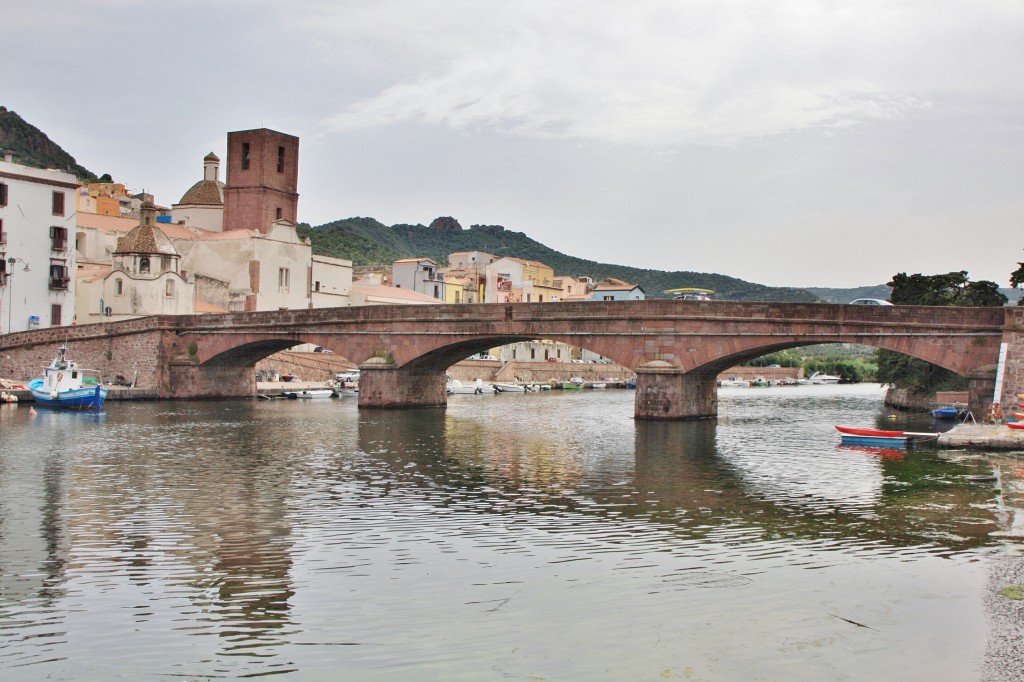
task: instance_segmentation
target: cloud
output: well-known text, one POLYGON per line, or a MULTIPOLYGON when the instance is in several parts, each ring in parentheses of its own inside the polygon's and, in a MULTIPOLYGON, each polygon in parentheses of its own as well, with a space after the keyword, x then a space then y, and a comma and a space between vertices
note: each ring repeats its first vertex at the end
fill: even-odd
MULTIPOLYGON (((405 63, 386 86, 353 102, 322 122, 326 131, 343 132, 410 122, 469 132, 482 129, 526 136, 576 138, 614 143, 654 145, 719 142, 821 128, 844 128, 872 121, 901 119, 931 108, 953 75, 965 87, 1001 87, 1010 78, 1003 60, 1022 57, 1018 39, 1024 10, 1014 3, 984 2, 963 10, 958 3, 693 2, 659 1, 632 4, 592 1, 503 5, 496 18, 492 2, 431 4, 443 17, 399 3, 384 3, 385 8, 409 10, 402 23, 432 36, 445 36, 439 43, 401 32, 384 45, 388 61, 405 63)), ((379 13, 364 5, 358 15, 345 17, 355 25, 378 29, 384 23, 379 13)))

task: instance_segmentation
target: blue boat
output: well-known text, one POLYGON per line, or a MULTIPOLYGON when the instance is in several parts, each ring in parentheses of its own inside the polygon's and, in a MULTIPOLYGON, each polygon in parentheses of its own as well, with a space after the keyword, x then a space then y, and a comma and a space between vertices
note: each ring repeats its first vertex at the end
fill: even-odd
POLYGON ((955 419, 960 417, 961 413, 959 408, 954 406, 944 406, 933 410, 932 413, 933 417, 937 419, 955 419))
POLYGON ((841 434, 841 440, 842 444, 853 445, 884 447, 906 447, 912 443, 911 439, 906 436, 870 436, 841 434))
POLYGON ((75 410, 100 410, 109 392, 98 379, 99 371, 80 368, 77 363, 67 359, 67 347, 63 344, 58 350, 58 354, 48 367, 44 368, 42 377, 32 380, 28 385, 35 403, 43 406, 75 410))

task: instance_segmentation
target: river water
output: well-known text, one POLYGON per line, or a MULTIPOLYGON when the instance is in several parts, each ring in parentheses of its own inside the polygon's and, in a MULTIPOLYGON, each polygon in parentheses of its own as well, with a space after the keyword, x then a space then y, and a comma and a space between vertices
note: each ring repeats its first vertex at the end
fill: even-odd
POLYGON ((555 391, 527 395, 451 396, 447 410, 359 411, 354 400, 113 403, 99 416, 0 406, 0 678, 6 680, 198 680, 272 676, 298 680, 945 680, 1020 679, 1020 662, 1007 661, 994 602, 1001 575, 1020 566, 1024 536, 1024 459, 919 447, 905 451, 841 447, 834 423, 935 429, 929 418, 888 417, 878 385, 721 389, 718 421, 667 423, 633 421, 633 392, 619 390, 555 391))

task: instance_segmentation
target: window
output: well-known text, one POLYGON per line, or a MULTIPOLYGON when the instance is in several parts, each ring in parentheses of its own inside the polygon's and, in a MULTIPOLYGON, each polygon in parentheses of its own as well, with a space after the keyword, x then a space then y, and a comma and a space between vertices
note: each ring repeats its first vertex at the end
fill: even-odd
POLYGON ((318 281, 317 280, 314 284, 314 291, 316 292, 320 292, 320 282, 318 281))
POLYGON ((167 271, 171 269, 171 258, 168 256, 161 256, 160 266, 161 268, 161 272, 167 271))
POLYGON ((6 183, 0 183, 0 206, 6 206, 8 201, 8 187, 6 183))
POLYGON ((6 234, 4 233, 3 226, 3 220, 4 219, 0 218, 0 244, 5 244, 6 242, 6 234))
POLYGON ((52 196, 52 214, 56 216, 64 216, 65 198, 64 192, 58 191, 53 191, 52 196))
POLYGON ((615 299, 614 295, 604 295, 602 299, 602 300, 607 301, 611 301, 615 300, 615 299))
POLYGON ((174 297, 174 280, 168 279, 165 283, 165 296, 172 298, 174 297))
POLYGON ((250 165, 250 143, 246 142, 242 144, 242 154, 241 165, 242 169, 249 169, 250 165))
POLYGON ((50 226, 51 250, 56 251, 61 251, 66 250, 67 246, 68 234, 67 228, 56 226, 50 226))
POLYGON ((62 326, 62 306, 59 304, 51 304, 51 315, 50 326, 62 326))
POLYGON ((285 150, 285 146, 279 146, 278 149, 277 172, 282 173, 284 172, 285 150))
POLYGON ((461 297, 462 292, 458 290, 457 289, 454 293, 455 303, 458 304, 462 302, 461 297))
POLYGON ((66 290, 70 280, 68 270, 65 261, 51 261, 49 274, 50 282, 50 289, 55 290, 66 290))
POLYGON ((4 253, 0 253, 0 285, 6 284, 7 269, 6 254, 4 253))
POLYGON ((278 221, 282 218, 282 210, 279 206, 276 209, 276 214, 275 216, 278 221))
POLYGON ((289 291, 290 283, 290 274, 289 269, 285 268, 279 268, 279 291, 286 293, 289 291))
POLYGON ((150 273, 150 259, 147 257, 141 257, 139 260, 139 273, 150 273))
POLYGON ((118 277, 115 281, 115 296, 123 296, 123 280, 118 277))

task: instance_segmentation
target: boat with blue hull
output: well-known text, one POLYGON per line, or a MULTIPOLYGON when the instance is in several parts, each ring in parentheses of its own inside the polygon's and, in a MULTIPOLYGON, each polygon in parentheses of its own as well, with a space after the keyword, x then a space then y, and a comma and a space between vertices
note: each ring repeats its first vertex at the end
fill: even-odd
POLYGON ((101 410, 109 390, 103 386, 98 371, 79 367, 77 363, 67 358, 67 345, 62 345, 58 350, 58 354, 47 368, 43 368, 43 377, 30 381, 29 386, 34 402, 42 406, 74 410, 101 410))
POLYGON ((840 432, 842 444, 882 447, 909 447, 916 441, 933 439, 938 437, 938 433, 927 433, 892 430, 885 430, 862 427, 853 427, 836 425, 835 428, 840 432))

